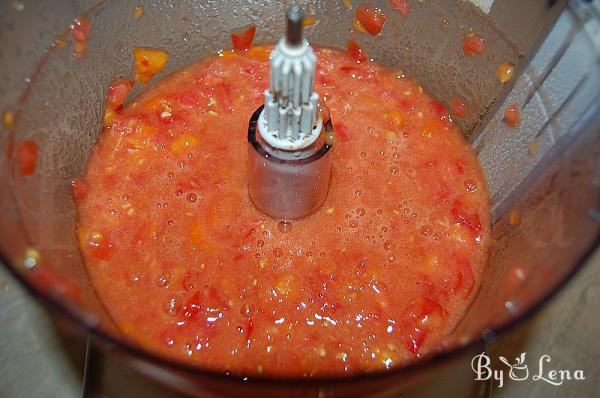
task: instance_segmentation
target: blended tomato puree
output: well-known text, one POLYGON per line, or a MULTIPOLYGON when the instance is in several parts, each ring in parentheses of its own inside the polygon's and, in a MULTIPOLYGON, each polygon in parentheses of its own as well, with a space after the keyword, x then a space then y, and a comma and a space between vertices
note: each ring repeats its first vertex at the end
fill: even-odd
POLYGON ((331 183, 327 200, 316 213, 304 219, 287 222, 270 218, 253 207, 247 189, 247 129, 250 116, 261 105, 268 82, 268 48, 255 47, 243 53, 221 52, 164 79, 115 114, 101 136, 82 178, 74 183, 74 197, 78 204, 80 246, 94 287, 116 324, 131 340, 155 352, 196 365, 233 373, 302 376, 353 373, 400 366, 441 348, 478 291, 481 274, 487 263, 490 234, 488 194, 479 163, 458 128, 453 124, 445 107, 431 98, 416 82, 370 61, 358 63, 349 55, 332 49, 315 49, 318 60, 317 90, 330 112, 336 136, 331 183))

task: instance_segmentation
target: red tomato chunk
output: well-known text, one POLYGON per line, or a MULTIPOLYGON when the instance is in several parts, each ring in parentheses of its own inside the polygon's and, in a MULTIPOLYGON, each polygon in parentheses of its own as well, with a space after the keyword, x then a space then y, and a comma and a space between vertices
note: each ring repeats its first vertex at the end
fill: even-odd
POLYGON ((485 43, 483 39, 477 35, 473 33, 466 35, 463 42, 463 48, 464 54, 468 56, 472 56, 479 55, 484 53, 486 49, 485 43))
POLYGON ((110 85, 108 90, 107 99, 107 104, 113 109, 120 109, 131 91, 135 82, 132 80, 117 80, 110 85))
POLYGON ((366 56, 364 52, 360 46, 353 40, 350 40, 347 44, 347 50, 349 55, 358 63, 366 61, 366 56))
POLYGON ((249 27, 239 31, 234 32, 231 36, 233 48, 234 50, 239 52, 243 52, 248 50, 252 44, 256 31, 256 26, 253 25, 249 27))
POLYGON ((520 112, 518 106, 515 104, 511 104, 506 110, 504 114, 504 119, 507 124, 512 127, 517 127, 520 123, 520 112))
POLYGON ((374 36, 378 35, 381 31, 385 22, 387 17, 381 10, 370 4, 366 4, 358 7, 355 14, 356 19, 369 34, 374 36))

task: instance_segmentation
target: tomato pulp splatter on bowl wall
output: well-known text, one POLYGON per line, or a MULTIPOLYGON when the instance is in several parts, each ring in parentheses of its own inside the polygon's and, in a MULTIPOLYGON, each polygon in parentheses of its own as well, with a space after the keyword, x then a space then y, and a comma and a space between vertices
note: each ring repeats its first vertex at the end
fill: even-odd
POLYGON ((370 4, 366 4, 358 7, 355 14, 356 20, 359 24, 359 32, 362 28, 371 35, 374 36, 378 35, 381 31, 387 18, 385 14, 378 8, 370 4))
POLYGON ((314 215, 284 225, 260 212, 251 203, 247 193, 246 140, 249 116, 261 105, 268 82, 268 48, 221 52, 164 79, 122 108, 129 83, 117 82, 108 98, 115 113, 98 142, 83 177, 73 183, 78 209, 80 246, 93 284, 120 329, 134 341, 160 354, 200 366, 237 373, 300 376, 354 373, 403 365, 438 349, 465 311, 477 291, 488 254, 490 224, 488 198, 484 177, 476 159, 444 106, 433 99, 415 82, 366 59, 349 46, 349 53, 318 48, 317 91, 330 111, 336 135, 331 186, 326 202, 314 215))

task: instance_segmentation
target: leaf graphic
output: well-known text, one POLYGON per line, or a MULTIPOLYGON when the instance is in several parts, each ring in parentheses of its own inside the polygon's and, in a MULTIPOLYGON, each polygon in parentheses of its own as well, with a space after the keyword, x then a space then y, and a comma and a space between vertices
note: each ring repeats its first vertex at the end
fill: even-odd
POLYGON ((499 356, 499 360, 509 367, 512 368, 512 366, 504 356, 499 356))
POLYGON ((521 353, 520 358, 520 364, 524 364, 525 362, 525 360, 526 352, 522 352, 524 353, 521 353))

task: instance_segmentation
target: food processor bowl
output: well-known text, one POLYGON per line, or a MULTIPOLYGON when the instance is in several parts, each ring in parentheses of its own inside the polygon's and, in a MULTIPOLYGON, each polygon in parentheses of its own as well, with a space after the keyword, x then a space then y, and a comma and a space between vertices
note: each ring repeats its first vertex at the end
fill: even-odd
MULTIPOLYGON (((470 115, 457 121, 468 138, 484 169, 492 199, 494 245, 481 289, 457 328, 437 353, 400 368, 345 377, 278 379, 269 377, 229 375, 163 358, 124 338, 97 297, 87 275, 78 248, 71 180, 82 173, 101 129, 106 89, 112 80, 132 76, 132 48, 139 47, 159 48, 169 52, 169 64, 159 78, 230 46, 230 32, 253 23, 257 26, 256 43, 274 43, 284 29, 284 10, 291 2, 220 1, 140 2, 144 17, 133 19, 134 3, 125 1, 64 0, 32 2, 16 0, 0 3, 0 73, 3 83, 0 110, 10 112, 0 136, 0 251, 4 263, 52 312, 69 319, 104 348, 116 352, 142 372, 187 393, 203 396, 328 396, 358 396, 402 390, 415 381, 431 377, 455 359, 480 351, 498 334, 529 316, 560 289, 598 245, 600 225, 600 131, 599 8, 598 3, 521 0, 458 2, 453 0, 407 1, 412 10, 405 17, 391 9, 387 1, 372 1, 389 16, 381 36, 354 35, 370 57, 419 80, 425 89, 444 104, 457 97, 465 98, 470 115), (75 59, 67 28, 82 14, 92 23, 85 56, 75 59), (34 141, 39 149, 34 175, 22 176, 18 169, 16 149, 23 141, 34 141), (462 38, 472 31, 485 38, 487 49, 482 57, 465 57, 462 52, 462 38), (503 122, 504 109, 515 102, 522 107, 522 125, 512 130, 503 122), (508 61, 515 65, 515 79, 503 85, 495 74, 499 65, 508 61)), ((356 1, 313 1, 297 1, 317 22, 305 29, 308 40, 312 43, 345 49, 353 24, 356 1)), ((134 96, 145 88, 137 87, 134 96)))

